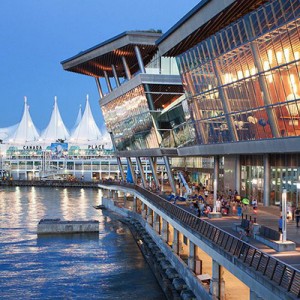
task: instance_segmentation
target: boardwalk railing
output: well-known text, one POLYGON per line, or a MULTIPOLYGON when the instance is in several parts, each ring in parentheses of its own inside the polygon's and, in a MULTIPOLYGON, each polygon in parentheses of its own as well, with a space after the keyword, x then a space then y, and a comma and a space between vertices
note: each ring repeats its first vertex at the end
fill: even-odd
POLYGON ((267 254, 262 251, 204 220, 199 218, 187 211, 169 202, 161 196, 134 184, 110 181, 104 181, 103 185, 115 185, 133 189, 141 194, 162 211, 186 227, 189 227, 191 230, 212 242, 219 248, 237 258, 249 267, 264 276, 265 276, 275 284, 298 298, 300 297, 300 271, 285 263, 267 254))

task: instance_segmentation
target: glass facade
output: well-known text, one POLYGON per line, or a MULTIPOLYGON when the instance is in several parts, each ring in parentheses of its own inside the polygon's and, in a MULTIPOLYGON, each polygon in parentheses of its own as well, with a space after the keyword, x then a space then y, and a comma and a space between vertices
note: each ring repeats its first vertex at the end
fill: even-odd
POLYGON ((113 134, 116 147, 116 149, 120 151, 125 150, 135 150, 151 148, 158 148, 159 145, 153 118, 150 112, 149 107, 143 86, 139 86, 115 99, 102 107, 103 115, 107 126, 107 130, 113 134))
POLYGON ((191 121, 194 125, 197 137, 197 143, 206 144, 288 137, 300 135, 300 88, 299 84, 300 64, 300 0, 278 0, 271 1, 200 43, 176 58, 187 96, 191 117, 191 121))
MULTIPOLYGON (((300 205, 300 154, 274 154, 270 156, 270 194, 268 197, 271 205, 280 205, 282 197, 283 189, 287 189, 287 200, 291 205, 296 207, 300 205)), ((265 173, 263 159, 263 155, 249 155, 245 156, 241 156, 241 195, 255 196, 260 203, 264 196, 264 177, 265 173)))

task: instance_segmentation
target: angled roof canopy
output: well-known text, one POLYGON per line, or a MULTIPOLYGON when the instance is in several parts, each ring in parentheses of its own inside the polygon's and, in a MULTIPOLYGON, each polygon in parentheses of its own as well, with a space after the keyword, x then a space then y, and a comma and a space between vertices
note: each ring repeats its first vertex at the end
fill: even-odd
POLYGON ((163 35, 156 42, 159 48, 160 55, 175 57, 191 48, 197 44, 246 14, 254 10, 262 4, 269 0, 229 0, 225 1, 215 0, 202 0, 188 13, 163 35))
POLYGON ((158 31, 127 31, 106 41, 61 62, 64 70, 96 77, 104 77, 104 71, 106 71, 109 77, 113 77, 112 64, 115 66, 118 77, 125 77, 125 72, 122 60, 122 57, 125 57, 129 68, 132 74, 136 73, 139 69, 138 63, 136 57, 134 46, 139 46, 140 51, 145 65, 151 60, 157 49, 155 42, 162 34, 158 31))

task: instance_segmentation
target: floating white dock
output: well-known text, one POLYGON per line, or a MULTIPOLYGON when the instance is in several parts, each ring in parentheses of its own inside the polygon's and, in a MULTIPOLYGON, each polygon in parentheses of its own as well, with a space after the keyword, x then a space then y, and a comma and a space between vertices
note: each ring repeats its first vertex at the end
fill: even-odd
POLYGON ((84 233, 99 232, 99 221, 95 220, 81 221, 65 221, 58 219, 41 219, 37 227, 37 234, 55 234, 60 233, 58 234, 73 233, 84 233))

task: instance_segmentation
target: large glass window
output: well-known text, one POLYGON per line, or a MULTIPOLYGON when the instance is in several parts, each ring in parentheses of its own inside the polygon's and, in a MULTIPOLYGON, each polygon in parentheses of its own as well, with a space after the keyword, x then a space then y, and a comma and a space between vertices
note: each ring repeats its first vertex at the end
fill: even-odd
POLYGON ((199 143, 217 143, 257 139, 276 138, 300 135, 300 27, 300 4, 298 0, 276 0, 271 1, 200 43, 177 58, 178 65, 185 90, 187 94, 190 111, 195 127, 199 143))
POLYGON ((150 148, 158 148, 158 141, 152 117, 149 110, 147 101, 143 87, 140 86, 136 88, 103 106, 102 109, 108 131, 113 133, 114 138, 117 150, 132 150, 150 148))

